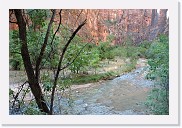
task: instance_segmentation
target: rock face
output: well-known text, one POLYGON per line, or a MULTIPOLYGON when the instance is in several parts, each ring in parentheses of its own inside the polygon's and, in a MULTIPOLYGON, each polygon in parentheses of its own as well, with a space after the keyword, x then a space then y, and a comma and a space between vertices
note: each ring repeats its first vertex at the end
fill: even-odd
MULTIPOLYGON (((167 16, 167 9, 159 9, 161 10, 153 9, 99 9, 93 10, 88 9, 80 10, 79 9, 75 10, 65 10, 65 8, 62 12, 62 23, 70 28, 72 28, 73 29, 69 31, 73 31, 77 26, 79 24, 85 19, 87 19, 87 23, 79 33, 83 37, 84 37, 88 40, 93 39, 94 43, 98 44, 100 41, 104 42, 108 40, 109 37, 112 37, 112 43, 115 44, 124 44, 129 41, 134 43, 135 44, 139 43, 145 40, 151 41, 152 40, 160 34, 165 33, 163 34, 168 34, 169 30, 169 20, 167 16)), ((17 29, 17 28, 16 24, 14 24, 10 23, 10 29, 17 29)), ((59 16, 57 16, 56 20, 58 23, 59 19, 59 16)), ((13 16, 9 17, 14 20, 13 16)))
POLYGON ((87 16, 89 20, 88 27, 92 32, 92 34, 96 41, 106 41, 109 35, 113 35, 114 39, 113 43, 116 44, 121 44, 125 43, 129 40, 135 43, 139 43, 144 40, 149 40, 149 41, 153 40, 156 36, 162 33, 167 34, 168 34, 168 30, 169 26, 168 27, 167 11, 166 9, 162 9, 157 11, 156 9, 148 10, 143 9, 133 10, 128 9, 126 10, 96 10, 99 12, 95 13, 94 11, 90 10, 89 15, 87 16))

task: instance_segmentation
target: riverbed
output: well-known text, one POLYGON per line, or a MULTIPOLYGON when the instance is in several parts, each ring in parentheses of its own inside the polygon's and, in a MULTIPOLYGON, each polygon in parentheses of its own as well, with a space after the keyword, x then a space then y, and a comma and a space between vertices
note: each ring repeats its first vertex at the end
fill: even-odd
MULTIPOLYGON (((90 83, 79 85, 73 85, 68 89, 63 92, 56 92, 55 99, 54 110, 54 114, 61 115, 146 115, 151 114, 144 104, 148 95, 150 90, 153 88, 154 82, 145 78, 149 71, 149 67, 146 59, 139 59, 137 62, 136 69, 135 69, 128 73, 123 74, 111 80, 105 80, 107 81, 102 80, 98 82, 94 83, 90 83)), ((10 80, 10 88, 16 90, 19 84, 14 84, 10 80)), ((19 112, 11 111, 10 115, 11 114, 22 114, 19 112)), ((29 93, 29 100, 34 97, 29 93)), ((20 76, 25 76, 25 74, 21 73, 20 76)), ((26 107, 22 108, 26 110, 26 107)), ((20 77, 24 79, 24 77, 20 77)), ((10 73, 13 74, 14 72, 10 73)))

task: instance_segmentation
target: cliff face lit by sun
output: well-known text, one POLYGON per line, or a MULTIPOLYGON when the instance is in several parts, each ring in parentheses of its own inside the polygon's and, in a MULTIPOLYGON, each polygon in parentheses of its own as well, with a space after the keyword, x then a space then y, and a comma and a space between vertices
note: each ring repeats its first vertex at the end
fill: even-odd
MULTIPOLYGON (((160 34, 168 34, 169 30, 169 19, 167 16, 167 9, 162 9, 158 10, 154 9, 121 9, 117 10, 113 9, 101 9, 93 10, 87 9, 81 10, 77 9, 79 10, 63 10, 62 13, 62 24, 66 25, 73 29, 77 29, 75 28, 85 19, 87 19, 87 23, 79 33, 79 35, 81 35, 87 38, 93 39, 94 43, 98 43, 101 41, 106 41, 108 36, 111 35, 115 38, 114 39, 113 44, 120 44, 124 43, 128 40, 132 40, 135 44, 139 43, 144 40, 152 40, 160 34)), ((13 23, 10 23, 10 29, 17 29, 17 25, 13 23)), ((59 15, 57 14, 55 21, 55 22, 59 22, 59 15)), ((15 18, 13 15, 10 17, 11 19, 15 18)))

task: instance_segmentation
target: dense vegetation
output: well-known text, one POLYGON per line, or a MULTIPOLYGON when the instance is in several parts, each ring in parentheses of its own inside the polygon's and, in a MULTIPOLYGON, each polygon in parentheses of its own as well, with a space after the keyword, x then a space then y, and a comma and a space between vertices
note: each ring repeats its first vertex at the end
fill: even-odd
POLYGON ((148 63, 150 66, 150 72, 147 76, 147 78, 154 80, 156 80, 156 85, 154 89, 151 92, 146 103, 146 104, 151 110, 154 114, 158 114, 161 115, 165 114, 169 114, 169 44, 168 37, 164 35, 162 35, 154 41, 153 42, 148 49, 146 54, 148 58, 148 63))
MULTIPOLYGON (((168 104, 169 100, 168 98, 169 96, 169 54, 168 37, 164 35, 159 36, 158 38, 151 42, 145 41, 137 45, 132 42, 133 41, 128 40, 122 45, 112 45, 112 41, 114 40, 113 35, 109 35, 106 42, 99 42, 98 46, 93 43, 89 42, 85 42, 83 38, 77 35, 75 35, 72 41, 67 48, 61 65, 69 65, 62 70, 62 74, 58 78, 56 85, 58 85, 55 91, 63 91, 68 88, 73 84, 80 84, 92 82, 96 82, 102 80, 112 79, 117 76, 135 69, 137 60, 142 57, 148 59, 148 63, 150 67, 150 72, 147 76, 147 78, 156 81, 156 86, 151 92, 147 100, 146 104, 154 114, 168 114, 169 112, 168 104), (101 62, 106 60, 113 61, 117 56, 125 60, 129 58, 129 62, 121 72, 117 71, 111 71, 103 73, 99 73, 97 69, 102 68, 101 62)), ((61 25, 59 30, 61 34, 54 34, 53 27, 50 30, 50 38, 48 38, 47 45, 40 64, 40 77, 39 81, 44 94, 48 96, 44 99, 47 101, 51 101, 51 97, 50 95, 54 88, 55 77, 57 70, 57 66, 59 65, 60 61, 59 57, 64 50, 65 45, 69 38, 72 34, 67 26, 61 25)), ((28 50, 30 54, 30 59, 35 72, 36 70, 36 63, 39 58, 39 54, 47 33, 47 29, 49 24, 45 19, 51 15, 50 12, 43 10, 38 10, 34 11, 30 11, 29 13, 32 23, 26 31, 27 35, 27 44, 28 50), (36 26, 41 26, 40 30, 36 30, 36 26)), ((19 30, 10 30, 10 68, 14 70, 25 70, 25 62, 23 62, 21 50, 22 44, 19 38, 19 30)), ((44 112, 40 112, 40 108, 36 107, 36 102, 31 102, 28 106, 23 109, 23 114, 47 114, 44 112)), ((10 97, 13 97, 15 99, 13 90, 10 90, 10 97)), ((22 100, 19 104, 21 106, 25 106, 26 103, 22 100)), ((31 91, 29 88, 23 90, 25 94, 31 91)), ((53 26, 57 26, 54 23, 53 26)), ((49 106, 51 104, 48 102, 49 106)))

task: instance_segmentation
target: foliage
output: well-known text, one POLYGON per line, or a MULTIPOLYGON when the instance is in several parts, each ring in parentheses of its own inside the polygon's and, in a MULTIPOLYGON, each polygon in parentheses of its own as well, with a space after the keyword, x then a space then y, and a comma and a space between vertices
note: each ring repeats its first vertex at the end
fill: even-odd
POLYGON ((163 42, 167 39, 163 39, 163 41, 160 39, 157 40, 157 41, 151 44, 151 46, 147 52, 147 56, 149 59, 148 63, 150 66, 151 71, 148 75, 147 77, 153 79, 155 79, 163 83, 160 84, 165 84, 166 81, 164 80, 168 79, 169 75, 169 49, 168 40, 167 42, 163 42))
POLYGON ((70 78, 66 79, 61 79, 58 81, 59 87, 60 90, 64 90, 70 87, 71 83, 72 83, 72 79, 68 79, 70 78))
POLYGON ((125 45, 119 46, 121 45, 111 45, 111 43, 114 39, 115 37, 113 35, 109 35, 106 42, 100 42, 98 47, 97 48, 99 52, 99 56, 101 60, 106 59, 114 59, 115 56, 119 56, 123 58, 127 58, 138 59, 139 57, 143 57, 147 56, 145 54, 147 53, 145 53, 150 45, 150 43, 146 41, 144 41, 144 42, 140 44, 142 45, 134 46, 132 41, 129 37, 124 44, 125 45))
POLYGON ((152 42, 145 40, 137 46, 147 49, 149 49, 152 42))
POLYGON ((89 63, 89 67, 91 67, 95 69, 95 73, 96 75, 96 71, 99 66, 100 59, 99 54, 99 53, 98 49, 94 48, 91 50, 90 49, 89 63))
POLYGON ((32 22, 31 26, 35 31, 36 27, 41 27, 41 28, 45 26, 45 21, 49 14, 49 11, 48 10, 40 9, 36 9, 32 10, 31 9, 27 10, 27 13, 29 13, 29 16, 32 22))
POLYGON ((20 42, 18 37, 19 35, 17 30, 12 31, 12 29, 9 34, 10 39, 9 40, 10 57, 10 67, 15 70, 19 70, 23 68, 23 63, 22 58, 20 52, 20 46, 21 48, 20 42))
POLYGON ((117 22, 117 20, 105 20, 104 22, 106 26, 112 26, 116 24, 117 22))
POLYGON ((65 56, 65 58, 66 62, 64 63, 70 63, 76 55, 78 53, 82 50, 82 51, 79 55, 75 60, 72 65, 69 66, 69 70, 70 68, 71 72, 79 74, 78 73, 81 71, 87 71, 88 69, 88 68, 92 67, 96 69, 98 66, 98 64, 100 60, 99 56, 99 52, 95 47, 95 46, 90 45, 86 46, 83 50, 83 46, 84 47, 86 43, 80 43, 81 40, 80 37, 76 36, 78 37, 74 40, 74 44, 73 42, 69 47, 65 56))
POLYGON ((99 57, 102 59, 100 60, 105 59, 110 57, 108 55, 110 54, 108 52, 110 51, 112 47, 109 45, 111 43, 107 42, 100 42, 97 48, 99 52, 99 57))
POLYGON ((36 103, 32 101, 33 102, 30 102, 28 106, 24 108, 23 113, 23 114, 28 115, 46 115, 46 113, 40 111, 38 107, 36 107, 36 103))
POLYGON ((14 91, 11 89, 9 89, 9 96, 13 95, 14 91))
POLYGON ((151 110, 152 111, 156 114, 169 114, 169 92, 169 50, 168 37, 164 35, 161 35, 153 42, 147 52, 147 56, 149 59, 148 63, 150 66, 150 72, 147 76, 147 78, 154 80, 155 80, 157 85, 159 85, 156 87, 158 88, 153 90, 148 98, 147 104, 151 110))
POLYGON ((124 69, 123 67, 122 72, 129 72, 133 70, 133 68, 134 70, 137 62, 137 60, 136 59, 132 59, 130 63, 125 64, 124 69))
MULTIPOLYGON (((49 14, 46 10, 42 10, 38 9, 40 10, 27 10, 31 19, 32 23, 32 24, 29 25, 29 29, 27 29, 27 38, 28 48, 33 66, 34 66, 40 52, 40 50, 44 41, 45 36, 48 25, 47 21, 45 20, 49 14), (38 31, 36 28, 37 26, 39 29, 38 31)), ((18 32, 17 30, 11 30, 10 33, 10 64, 12 68, 16 70, 18 69, 22 69, 23 67, 23 63, 20 52, 21 42, 20 44, 18 32)), ((55 38, 54 42, 51 44, 52 37, 53 33, 53 27, 50 32, 51 38, 49 38, 48 42, 49 42, 46 48, 44 58, 42 64, 43 67, 49 67, 47 66, 54 68, 58 62, 58 45, 60 41, 60 39, 57 35, 55 38)))
MULTIPOLYGON (((84 49, 80 55, 76 58, 72 65, 69 66, 69 69, 72 71, 70 72, 77 73, 78 75, 79 71, 84 71, 87 66, 88 66, 89 62, 88 63, 89 59, 89 53, 88 51, 84 49)), ((68 63, 72 62, 73 58, 77 56, 76 55, 75 53, 79 53, 79 51, 85 46, 81 44, 72 44, 68 49, 66 56, 65 54, 66 62, 68 63)))
POLYGON ((111 51, 115 49, 115 47, 116 46, 112 45, 113 39, 114 41, 115 36, 111 34, 112 35, 108 35, 107 38, 106 42, 100 42, 98 48, 98 52, 99 50, 101 60, 104 59, 114 59, 114 58, 116 55, 111 52, 111 51))
MULTIPOLYGON (((168 39, 166 36, 162 35, 156 40, 153 43, 145 41, 138 46, 134 46, 131 38, 128 38, 123 46, 115 46, 111 44, 115 38, 114 35, 109 35, 106 42, 100 42, 98 46, 96 46, 93 44, 89 44, 85 47, 84 47, 86 43, 84 41, 80 36, 75 36, 68 48, 64 57, 64 61, 61 66, 67 65, 73 61, 75 62, 68 67, 71 73, 76 73, 77 76, 73 78, 67 77, 58 79, 59 90, 64 90, 70 87, 71 84, 80 84, 92 82, 96 82, 100 80, 106 80, 111 79, 117 76, 118 74, 114 72, 108 72, 100 74, 96 74, 96 71, 99 66, 99 62, 104 59, 113 59, 117 56, 130 59, 130 63, 126 64, 122 72, 128 72, 135 68, 136 62, 139 57, 146 57, 149 59, 148 63, 150 66, 151 72, 146 76, 150 79, 153 79, 157 81, 160 86, 152 91, 150 95, 146 104, 156 114, 164 114, 168 113, 168 92, 169 66, 168 62, 169 60, 168 39), (81 74, 81 72, 88 71, 89 68, 95 68, 95 74, 91 74, 87 75, 81 74), (76 55, 80 52, 78 56, 76 55), (75 60, 74 59, 77 56, 75 60)), ((35 63, 38 58, 40 51, 45 39, 46 33, 48 27, 48 23, 46 19, 49 17, 49 12, 45 10, 27 10, 31 21, 31 23, 27 25, 26 35, 28 46, 28 50, 33 68, 35 68, 35 63)), ((72 30, 67 26, 60 25, 60 30, 55 37, 54 41, 52 42, 53 37, 55 28, 53 22, 53 26, 50 32, 50 37, 44 53, 40 68, 45 68, 54 71, 57 67, 62 50, 68 40, 72 34, 72 30)), ((23 69, 23 63, 20 52, 21 43, 19 39, 18 31, 14 30, 10 32, 10 63, 11 67, 16 70, 23 69)), ((42 74, 40 81, 38 80, 42 85, 44 92, 48 92, 52 91, 53 85, 54 74, 49 74, 48 72, 42 74)), ((28 114, 42 114, 37 107, 36 109, 34 104, 30 104, 23 113, 28 114)), ((108 21, 108 24, 112 25, 116 21, 108 21)), ((14 91, 10 90, 8 95, 12 96, 14 91)))
POLYGON ((142 57, 146 57, 144 58, 148 57, 146 55, 147 50, 149 49, 151 44, 153 43, 149 41, 144 40, 146 41, 144 41, 137 46, 138 48, 138 56, 142 57))
POLYGON ((108 35, 106 40, 108 40, 106 41, 112 43, 114 41, 115 37, 113 34, 109 34, 111 35, 108 35))
POLYGON ((168 101, 169 94, 170 93, 166 92, 166 90, 159 88, 154 88, 150 93, 145 104, 146 104, 146 105, 154 114, 161 115, 167 115, 169 114, 168 101))
MULTIPOLYGON (((44 39, 46 32, 47 27, 47 23, 45 23, 45 25, 42 29, 42 31, 37 31, 31 30, 31 29, 27 31, 27 36, 29 52, 31 53, 31 59, 33 63, 34 66, 37 59, 40 52, 40 50, 44 41, 44 39)), ((42 65, 44 68, 49 66, 50 67, 55 68, 58 62, 58 48, 59 40, 60 40, 58 36, 56 36, 54 41, 51 45, 51 38, 49 38, 47 48, 46 46, 44 57, 42 64, 42 65)), ((53 28, 50 32, 51 35, 53 35, 53 28)))
MULTIPOLYGON (((100 73, 102 74, 96 74, 84 75, 82 74, 75 77, 71 78, 71 80, 70 84, 84 84, 88 83, 97 82, 100 80, 107 80, 115 78, 118 74, 114 72, 110 71, 112 72, 100 73)), ((66 79, 62 79, 65 81, 70 80, 70 78, 64 78, 66 79)))
POLYGON ((43 73, 42 77, 41 78, 43 86, 44 91, 51 91, 52 87, 52 83, 51 76, 47 71, 47 73, 43 73))

